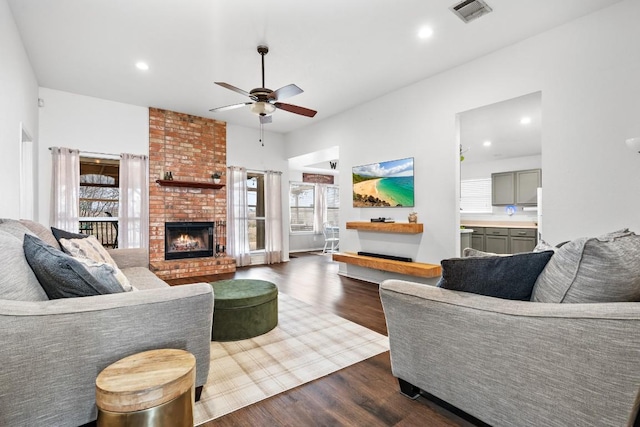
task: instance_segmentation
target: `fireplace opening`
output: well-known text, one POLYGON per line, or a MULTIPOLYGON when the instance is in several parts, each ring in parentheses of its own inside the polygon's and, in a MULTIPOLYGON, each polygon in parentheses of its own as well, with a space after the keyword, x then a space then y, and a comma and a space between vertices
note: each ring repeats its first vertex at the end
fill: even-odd
POLYGON ((189 258, 213 257, 214 227, 214 222, 167 222, 165 225, 165 260, 169 260, 189 258))

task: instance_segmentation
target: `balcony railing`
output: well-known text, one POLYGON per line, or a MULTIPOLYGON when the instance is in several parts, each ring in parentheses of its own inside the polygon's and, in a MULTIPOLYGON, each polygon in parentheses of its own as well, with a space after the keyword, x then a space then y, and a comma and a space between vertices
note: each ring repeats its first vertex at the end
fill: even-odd
POLYGON ((110 248, 118 248, 118 219, 111 217, 96 217, 91 219, 85 218, 80 221, 80 233, 95 236, 100 243, 105 247, 110 248))

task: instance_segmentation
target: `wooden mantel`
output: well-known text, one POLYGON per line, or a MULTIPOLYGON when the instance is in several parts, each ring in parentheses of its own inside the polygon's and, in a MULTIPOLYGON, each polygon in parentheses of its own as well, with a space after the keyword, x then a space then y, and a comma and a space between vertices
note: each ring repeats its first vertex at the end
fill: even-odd
POLYGON ((353 253, 334 253, 332 257, 334 261, 347 263, 363 267, 386 271, 413 276, 429 278, 439 277, 441 274, 441 265, 413 262, 406 262, 360 255, 353 253))
POLYGON ((159 180, 154 181, 161 186, 180 187, 198 188, 211 189, 219 189, 224 187, 224 184, 218 183, 219 184, 207 182, 191 181, 167 180, 159 180))
POLYGON ((361 222, 346 222, 346 229, 352 229, 356 230, 378 232, 395 233, 418 234, 423 232, 423 223, 406 223, 370 222, 363 221, 361 222))

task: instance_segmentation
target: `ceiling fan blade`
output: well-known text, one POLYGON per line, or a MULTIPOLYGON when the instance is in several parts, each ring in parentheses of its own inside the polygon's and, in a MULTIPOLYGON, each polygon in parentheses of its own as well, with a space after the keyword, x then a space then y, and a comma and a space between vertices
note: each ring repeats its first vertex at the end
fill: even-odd
POLYGON ((314 117, 317 113, 317 111, 302 107, 290 104, 277 102, 273 104, 276 108, 280 109, 297 114, 309 117, 314 117))
POLYGON ((272 123, 272 116, 268 115, 270 116, 259 116, 261 125, 262 124, 265 124, 272 123))
POLYGON ((215 108, 208 110, 211 112, 221 112, 231 110, 238 108, 244 107, 244 106, 253 104, 253 102, 245 102, 243 103, 235 104, 221 107, 215 108))
POLYGON ((228 89, 246 96, 249 97, 255 101, 257 100, 257 97, 256 97, 245 91, 241 89, 227 83, 223 82, 213 82, 216 84, 228 89))
POLYGON ((295 84, 290 84, 280 88, 270 94, 269 97, 271 99, 278 100, 288 98, 299 94, 304 91, 295 84))

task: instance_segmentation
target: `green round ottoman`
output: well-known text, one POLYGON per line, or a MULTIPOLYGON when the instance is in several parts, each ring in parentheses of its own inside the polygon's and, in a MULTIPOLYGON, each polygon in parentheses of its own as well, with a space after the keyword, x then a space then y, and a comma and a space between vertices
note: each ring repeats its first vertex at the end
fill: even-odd
POLYGON ((278 290, 275 284, 267 281, 246 279, 219 280, 211 283, 214 293, 214 311, 211 341, 232 341, 250 338, 266 333, 275 327, 278 322, 278 290))

